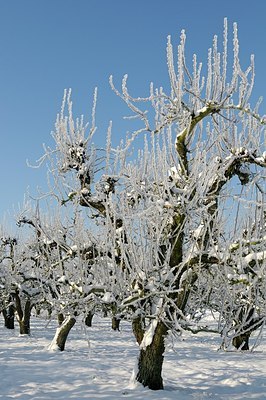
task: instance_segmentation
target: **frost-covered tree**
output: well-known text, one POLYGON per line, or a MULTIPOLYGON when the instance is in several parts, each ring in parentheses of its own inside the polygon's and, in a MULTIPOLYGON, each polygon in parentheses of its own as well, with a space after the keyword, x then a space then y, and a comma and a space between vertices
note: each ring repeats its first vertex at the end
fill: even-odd
MULTIPOLYGON (((230 286, 227 268, 232 267, 229 260, 234 258, 236 270, 240 262, 237 257, 259 259, 258 266, 265 264, 265 251, 254 249, 247 245, 242 255, 233 249, 241 238, 241 232, 247 227, 257 205, 257 193, 265 190, 263 170, 266 165, 264 118, 259 115, 260 100, 253 108, 250 103, 254 79, 254 56, 250 60, 250 65, 244 71, 240 66, 237 27, 234 23, 232 56, 228 55, 227 23, 225 19, 222 50, 215 35, 205 68, 194 54, 191 69, 187 64, 185 53, 186 34, 183 30, 175 58, 170 36, 167 45, 167 62, 171 89, 155 88, 151 83, 149 96, 134 98, 129 94, 126 75, 123 80, 121 90, 116 89, 111 76, 110 81, 112 89, 125 102, 132 114, 134 129, 116 149, 111 146, 112 123, 108 129, 105 156, 93 146, 92 140, 95 129, 95 94, 90 130, 82 118, 74 120, 70 92, 65 94, 62 108, 56 122, 54 134, 55 149, 47 149, 43 160, 49 159, 54 179, 51 183, 54 195, 66 207, 72 206, 71 216, 81 213, 86 220, 83 229, 94 234, 93 253, 90 261, 94 271, 92 285, 95 298, 110 305, 117 315, 124 315, 132 321, 132 327, 140 350, 135 376, 137 381, 152 389, 163 389, 162 370, 165 339, 169 330, 181 331, 193 323, 191 311, 203 303, 198 299, 210 291, 211 275, 217 270, 221 271, 226 287, 230 286), (202 276, 207 277, 202 291, 202 276)), ((235 321, 236 315, 228 304, 228 312, 235 321)))
MULTIPOLYGON (((218 307, 221 317, 223 340, 223 346, 228 347, 231 343, 238 349, 245 350, 249 350, 249 340, 251 333, 257 331, 259 336, 261 332, 260 328, 264 325, 266 316, 266 300, 265 295, 266 291, 266 265, 265 258, 266 254, 265 241, 265 218, 266 214, 264 196, 259 193, 257 204, 254 208, 254 216, 249 215, 249 225, 244 228, 238 240, 231 244, 228 250, 228 256, 224 270, 224 275, 222 278, 219 271, 216 275, 223 279, 223 284, 219 278, 216 286, 219 292, 219 306, 218 307)), ((216 294, 214 289, 212 296, 216 294)))
POLYGON ((1 272, 0 276, 1 304, 1 311, 3 315, 5 323, 5 327, 9 329, 14 329, 15 309, 11 293, 11 286, 12 278, 11 280, 12 270, 12 265, 14 265, 14 249, 17 243, 17 239, 13 237, 8 236, 1 232, 1 239, 0 250, 1 254, 0 258, 1 272))
MULTIPOLYGON (((262 201, 259 206, 254 204, 255 218, 255 223, 250 214, 249 226, 246 226, 242 231, 239 229, 237 235, 239 239, 233 242, 228 241, 229 247, 223 248, 223 262, 201 272, 200 276, 198 276, 197 283, 193 288, 187 310, 194 320, 200 322, 205 315, 211 311, 216 322, 215 330, 221 334, 222 340, 222 344, 221 348, 227 349, 233 346, 241 350, 249 350, 249 340, 252 333, 257 333, 257 339, 254 345, 258 345, 262 330, 265 323, 266 312, 265 307, 265 270, 266 266, 265 259, 265 212, 261 211, 265 208, 265 203, 262 201)), ((206 326, 195 326, 192 330, 206 329, 206 326)))
POLYGON ((35 274, 35 262, 31 254, 29 254, 28 249, 29 242, 14 237, 6 236, 1 237, 1 247, 4 248, 4 252, 1 262, 1 287, 3 316, 5 320, 5 326, 10 329, 14 329, 14 320, 16 316, 19 326, 20 334, 30 334, 30 324, 31 310, 40 300, 41 291, 39 287, 39 281, 35 274))
POLYGON ((46 216, 39 213, 41 212, 25 213, 19 217, 18 224, 21 226, 26 226, 32 228, 35 234, 33 239, 27 243, 26 249, 29 260, 34 263, 31 275, 27 275, 25 270, 20 273, 23 277, 25 281, 31 282, 32 285, 38 285, 41 296, 38 303, 36 305, 39 310, 47 309, 51 317, 57 316, 59 325, 52 347, 57 349, 64 350, 66 340, 69 332, 76 322, 76 316, 88 312, 92 307, 90 306, 93 293, 89 286, 92 280, 92 272, 90 266, 90 258, 95 257, 92 242, 82 224, 82 221, 78 215, 68 221, 61 215, 54 210, 53 215, 46 216))
POLYGON ((21 334, 30 334, 30 320, 32 308, 35 308, 37 312, 42 309, 47 309, 52 312, 61 288, 61 283, 56 281, 62 276, 63 255, 70 249, 65 245, 60 223, 53 222, 56 229, 55 241, 51 225, 48 230, 48 224, 42 222, 38 212, 27 208, 17 219, 19 229, 17 238, 6 235, 2 235, 0 244, 1 248, 1 276, 2 307, 6 326, 10 328, 14 328, 14 316, 16 316, 19 324, 21 334))

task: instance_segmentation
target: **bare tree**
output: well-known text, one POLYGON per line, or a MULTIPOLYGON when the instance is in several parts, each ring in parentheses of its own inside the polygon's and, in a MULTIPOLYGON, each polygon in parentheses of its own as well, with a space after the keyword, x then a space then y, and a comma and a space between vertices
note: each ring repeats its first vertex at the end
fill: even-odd
MULTIPOLYGON (((64 350, 67 337, 71 329, 75 324, 77 315, 90 311, 94 307, 94 303, 90 308, 90 297, 92 296, 89 286, 92 280, 92 272, 89 265, 90 258, 95 257, 92 243, 89 239, 84 226, 80 227, 81 219, 76 216, 71 224, 61 215, 54 211, 53 215, 48 216, 42 215, 38 212, 34 212, 30 215, 22 214, 18 220, 18 226, 30 226, 35 231, 34 239, 29 242, 26 248, 27 258, 26 256, 27 263, 31 259, 32 267, 31 274, 27 276, 26 271, 21 268, 20 276, 24 277, 24 282, 31 283, 31 286, 38 286, 41 296, 37 304, 38 309, 48 308, 51 317, 57 315, 59 325, 54 338, 51 348, 55 349, 64 350), (82 240, 78 237, 82 234, 82 240)), ((21 297, 17 296, 18 304, 21 297)))
POLYGON ((265 322, 266 314, 265 301, 266 267, 265 258, 266 254, 265 245, 265 206, 264 197, 259 192, 257 200, 257 204, 254 208, 254 216, 250 215, 249 225, 244 228, 238 240, 231 244, 228 253, 228 258, 224 270, 225 279, 223 285, 216 285, 220 292, 219 299, 219 308, 223 322, 222 332, 223 336, 223 346, 226 348, 232 344, 238 349, 243 350, 249 350, 249 340, 252 333, 257 332, 260 337, 261 329, 265 322), (221 287, 223 287, 223 293, 221 293, 221 287))
MULTIPOLYGON (((232 57, 228 58, 227 43, 227 22, 225 19, 222 49, 220 53, 216 35, 209 53, 205 71, 207 78, 203 78, 203 66, 194 54, 191 69, 187 64, 185 56, 185 32, 182 31, 175 62, 170 36, 167 45, 167 60, 170 82, 169 93, 151 86, 149 95, 144 98, 135 98, 130 95, 127 86, 127 76, 123 78, 121 91, 115 87, 112 76, 110 82, 112 89, 126 104, 139 125, 115 150, 111 146, 111 122, 108 129, 106 150, 104 161, 92 143, 92 137, 95 131, 95 114, 96 94, 94 100, 91 127, 87 135, 87 127, 82 118, 74 120, 70 93, 65 92, 62 109, 57 119, 54 133, 55 149, 47 149, 43 160, 49 158, 53 177, 53 195, 64 205, 73 207, 72 215, 82 214, 87 220, 84 229, 95 237, 91 262, 93 270, 93 294, 102 302, 108 303, 118 314, 125 314, 132 320, 132 326, 140 351, 135 378, 145 386, 155 390, 163 388, 162 371, 165 338, 169 330, 181 331, 191 325, 191 309, 200 305, 199 296, 210 291, 212 271, 221 270, 226 271, 232 257, 238 262, 239 252, 233 254, 232 246, 240 240, 240 235, 257 206, 258 192, 264 194, 264 179, 263 170, 266 165, 266 154, 264 145, 265 121, 259 114, 260 101, 252 108, 249 102, 254 82, 254 56, 250 57, 250 66, 245 70, 240 67, 237 27, 234 23, 232 57), (140 135, 143 139, 143 145, 137 153, 135 146, 140 135), (204 293, 201 282, 202 276, 206 277, 204 293), (229 63, 233 67, 228 71, 229 63)), ((257 265, 265 264, 265 252, 254 251, 246 245, 244 257, 261 260, 257 265)), ((229 313, 231 320, 236 320, 236 313, 229 313)), ((241 327, 248 319, 240 317, 241 327)), ((83 246, 79 240, 78 249, 83 246)))

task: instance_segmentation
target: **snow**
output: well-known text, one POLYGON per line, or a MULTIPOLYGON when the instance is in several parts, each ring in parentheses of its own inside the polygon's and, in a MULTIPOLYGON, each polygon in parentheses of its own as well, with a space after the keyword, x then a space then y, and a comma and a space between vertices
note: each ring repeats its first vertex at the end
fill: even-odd
POLYGON ((64 275, 62 275, 58 280, 59 283, 63 283, 63 284, 68 282, 68 280, 66 276, 64 275))
POLYGON ((114 298, 112 293, 110 292, 105 292, 103 296, 102 301, 105 303, 110 303, 115 300, 114 299, 114 298))
POLYGON ((244 257, 245 265, 249 265, 252 261, 262 261, 266 259, 266 251, 260 251, 260 252, 248 254, 248 255, 244 257))
POLYGON ((198 400, 202 399, 221 400, 266 399, 266 364, 265 360, 266 344, 265 339, 255 352, 219 352, 220 340, 218 335, 203 333, 192 336, 188 334, 180 338, 168 339, 163 372, 165 391, 151 391, 129 380, 137 360, 138 348, 131 332, 130 326, 126 321, 121 321, 121 331, 112 332, 110 319, 93 318, 93 328, 86 328, 79 322, 71 329, 64 353, 47 351, 56 330, 56 321, 49 322, 42 319, 32 318, 32 336, 19 336, 17 327, 14 331, 3 328, 3 320, 0 316, 0 366, 1 370, 0 399, 39 400, 76 400, 89 399, 120 400, 124 399, 139 400, 145 399, 176 400, 198 400))
POLYGON ((210 104, 209 107, 207 107, 205 106, 195 112, 195 117, 196 117, 207 112, 209 110, 210 104))
POLYGON ((140 345, 140 348, 145 350, 152 342, 152 341, 156 327, 157 327, 158 322, 156 319, 152 321, 151 322, 149 326, 149 327, 145 333, 142 341, 140 345))
POLYGON ((192 235, 195 240, 196 240, 200 239, 203 233, 205 228, 204 226, 205 225, 201 223, 194 231, 192 235))
POLYGON ((82 195, 86 196, 90 194, 90 192, 88 188, 82 188, 80 192, 82 195))

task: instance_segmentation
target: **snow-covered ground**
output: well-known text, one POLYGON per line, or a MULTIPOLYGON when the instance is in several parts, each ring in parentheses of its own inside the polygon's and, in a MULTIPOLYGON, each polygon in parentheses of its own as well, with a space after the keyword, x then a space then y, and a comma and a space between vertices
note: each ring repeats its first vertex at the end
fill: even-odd
POLYGON ((94 318, 92 328, 85 328, 79 323, 72 329, 64 352, 50 352, 47 348, 54 334, 56 325, 54 321, 47 325, 47 321, 35 318, 32 321, 32 333, 30 337, 19 336, 18 330, 12 331, 3 328, 3 321, 1 316, 0 324, 0 399, 40 400, 101 399, 109 400, 134 399, 172 399, 179 400, 200 399, 223 400, 266 399, 266 344, 264 339, 255 352, 226 352, 217 351, 220 344, 219 338, 211 334, 189 335, 168 344, 166 353, 163 373, 164 377, 165 390, 154 392, 129 382, 138 351, 129 327, 125 321, 121 325, 121 332, 113 332, 110 327, 110 320, 94 318))

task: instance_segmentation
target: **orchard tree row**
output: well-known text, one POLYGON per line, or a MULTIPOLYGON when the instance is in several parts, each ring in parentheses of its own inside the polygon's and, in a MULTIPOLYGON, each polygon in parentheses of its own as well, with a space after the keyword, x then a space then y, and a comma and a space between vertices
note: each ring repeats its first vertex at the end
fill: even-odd
POLYGON ((254 82, 254 56, 245 70, 240 66, 237 26, 233 25, 232 52, 228 51, 227 21, 225 19, 222 44, 214 37, 206 65, 202 65, 194 54, 192 63, 186 61, 185 52, 186 34, 182 31, 179 44, 175 53, 169 36, 167 46, 167 61, 169 76, 169 89, 155 88, 152 84, 146 97, 132 97, 128 91, 127 76, 123 77, 121 89, 117 88, 110 76, 110 86, 130 110, 133 128, 116 148, 112 144, 113 127, 111 121, 107 131, 105 149, 99 149, 94 143, 96 128, 96 90, 94 95, 91 120, 85 124, 83 117, 75 118, 72 109, 71 91, 65 91, 61 110, 57 117, 53 134, 54 147, 46 149, 39 163, 48 165, 50 190, 44 200, 50 204, 45 212, 41 198, 18 217, 19 237, 13 237, 3 230, 0 243, 1 281, 1 307, 7 329, 14 327, 14 315, 18 320, 21 334, 29 334, 31 309, 58 317, 59 325, 51 347, 63 350, 68 332, 75 323, 77 316, 83 316, 88 323, 95 313, 112 317, 114 326, 118 328, 120 319, 130 321, 139 349, 138 368, 135 379, 153 390, 163 389, 162 370, 166 336, 171 332, 181 334, 185 330, 195 332, 212 329, 221 335, 221 347, 248 350, 250 334, 260 337, 266 316, 266 244, 265 172, 266 162, 265 139, 265 119, 259 113, 260 100, 256 103, 251 96, 254 82), (214 317, 210 327, 203 318, 211 313, 214 317))

